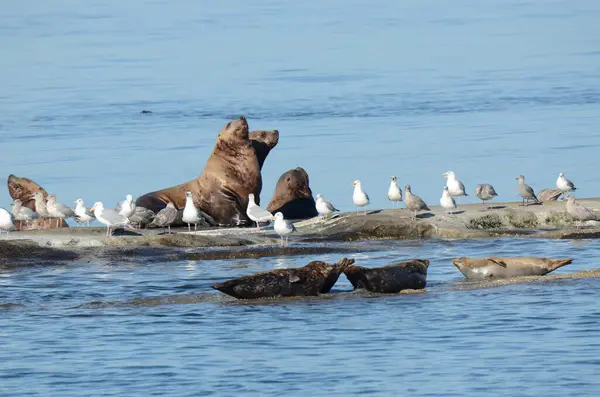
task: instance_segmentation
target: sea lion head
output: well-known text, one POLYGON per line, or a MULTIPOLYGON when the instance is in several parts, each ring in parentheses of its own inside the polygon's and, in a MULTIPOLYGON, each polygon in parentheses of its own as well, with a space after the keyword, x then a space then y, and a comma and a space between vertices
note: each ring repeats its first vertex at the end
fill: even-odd
POLYGON ((268 130, 258 130, 250 132, 249 136, 250 142, 256 154, 259 165, 261 169, 267 156, 272 149, 278 144, 279 136, 279 130, 266 131, 268 130))
POLYGON ((241 140, 249 140, 249 133, 247 120, 244 116, 240 116, 233 120, 228 122, 218 134, 218 141, 223 140, 232 140, 236 141, 241 140))
POLYGON ((282 182, 283 186, 289 193, 291 197, 298 198, 303 198, 312 197, 312 192, 309 186, 309 179, 308 175, 304 169, 298 166, 297 168, 289 171, 282 175, 278 183, 282 182))
POLYGON ((10 196, 14 199, 20 199, 23 205, 31 209, 34 209, 34 204, 32 196, 40 190, 45 197, 47 193, 40 185, 28 178, 24 178, 16 176, 12 174, 8 177, 7 183, 10 196))

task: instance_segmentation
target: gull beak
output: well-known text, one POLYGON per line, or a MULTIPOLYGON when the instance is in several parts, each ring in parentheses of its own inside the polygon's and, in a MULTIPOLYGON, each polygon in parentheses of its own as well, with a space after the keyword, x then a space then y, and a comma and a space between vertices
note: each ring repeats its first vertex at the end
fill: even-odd
POLYGON ((91 212, 94 212, 95 208, 96 207, 92 207, 88 210, 91 212))
POLYGON ((449 175, 447 174, 449 173, 445 172, 440 175, 445 178, 449 175))
POLYGON ((77 202, 75 201, 73 202, 71 203, 73 204, 77 204, 77 202))
POLYGON ((274 221, 276 220, 276 217, 274 216, 270 219, 274 221))

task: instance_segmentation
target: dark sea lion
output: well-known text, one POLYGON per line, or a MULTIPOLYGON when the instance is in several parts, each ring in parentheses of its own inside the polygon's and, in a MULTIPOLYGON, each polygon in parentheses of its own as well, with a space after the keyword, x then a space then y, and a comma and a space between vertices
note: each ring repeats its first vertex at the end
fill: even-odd
POLYGON ((344 273, 355 289, 365 289, 372 292, 383 293, 396 293, 406 289, 424 289, 426 284, 427 271, 430 261, 421 259, 414 259, 407 261, 376 268, 369 268, 352 265, 347 267, 344 271, 344 273))
POLYGON ((321 261, 314 261, 303 267, 291 269, 279 269, 238 278, 221 283, 215 284, 211 287, 238 299, 253 299, 279 297, 304 296, 315 296, 328 293, 346 267, 354 263, 353 259, 344 258, 337 263, 332 265, 321 261))
POLYGON ((307 173, 301 166, 283 173, 278 180, 273 197, 267 207, 267 210, 272 213, 281 212, 286 219, 308 219, 317 216, 316 204, 309 186, 309 178, 307 173))
MULTIPOLYGON (((7 181, 9 193, 13 200, 20 199, 23 206, 35 210, 35 201, 32 196, 39 191, 42 193, 44 200, 48 197, 47 191, 36 182, 28 178, 20 177, 10 174, 7 181)), ((57 220, 45 218, 40 218, 35 220, 29 225, 21 223, 15 225, 17 229, 15 230, 29 230, 50 229, 58 227, 69 227, 67 223, 63 220, 59 221, 57 227, 57 220)))
POLYGON ((187 190, 192 192, 194 205, 213 218, 215 223, 221 225, 240 225, 251 224, 246 214, 246 208, 249 194, 253 193, 259 203, 259 197, 262 186, 261 167, 270 150, 277 144, 279 135, 278 131, 257 131, 252 134, 254 140, 250 139, 247 121, 243 116, 231 121, 220 131, 214 148, 201 175, 197 178, 189 182, 143 195, 136 200, 136 205, 157 212, 164 208, 169 201, 174 203, 177 208, 184 208, 187 190))
POLYGON ((497 257, 481 258, 472 258, 463 257, 455 258, 452 262, 468 280, 477 280, 495 278, 508 278, 522 276, 541 276, 551 272, 561 267, 573 263, 571 258, 558 259, 531 257, 509 257, 501 258, 497 257))

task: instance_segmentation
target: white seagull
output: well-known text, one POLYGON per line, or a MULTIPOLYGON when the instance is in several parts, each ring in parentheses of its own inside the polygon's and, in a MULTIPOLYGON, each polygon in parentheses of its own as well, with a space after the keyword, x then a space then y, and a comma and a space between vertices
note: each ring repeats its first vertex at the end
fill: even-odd
MULTIPOLYGON (((358 179, 353 182, 354 189, 353 196, 353 202, 357 208, 357 214, 360 207, 364 207, 368 206, 369 202, 370 202, 368 194, 362 190, 361 182, 358 179)), ((366 216, 366 207, 364 213, 366 216)))
POLYGON ((447 179, 446 185, 448 188, 449 194, 454 197, 465 196, 469 196, 465 191, 465 187, 463 183, 456 179, 456 174, 452 171, 448 171, 444 173, 443 172, 442 176, 447 179))
POLYGON ((102 202, 97 202, 91 207, 90 211, 94 213, 98 221, 106 226, 107 226, 107 231, 106 236, 110 236, 115 228, 128 226, 130 222, 128 218, 120 214, 114 209, 106 209, 102 202))
POLYGON ((316 209, 319 214, 326 217, 330 214, 334 212, 338 212, 339 210, 333 206, 333 204, 327 200, 321 195, 323 194, 317 194, 316 198, 316 209))
POLYGON ((296 229, 292 222, 288 220, 285 220, 283 215, 281 212, 277 212, 274 217, 271 218, 274 220, 274 229, 276 233, 280 236, 281 240, 281 246, 288 245, 288 238, 290 234, 296 231, 296 229), (284 236, 285 238, 285 245, 284 242, 284 236))
POLYGON ((273 215, 268 211, 259 206, 255 202, 255 198, 254 194, 249 194, 248 199, 249 199, 247 208, 246 213, 249 218, 257 224, 257 230, 260 230, 259 222, 267 222, 273 219, 273 215))
POLYGON ((398 202, 402 201, 402 192, 400 188, 398 187, 397 182, 397 178, 396 176, 392 176, 390 186, 388 190, 388 199, 393 202, 393 207, 397 209, 398 202))
POLYGON ((440 206, 446 210, 446 214, 452 214, 451 210, 457 209, 456 208, 456 203, 453 197, 449 194, 449 190, 447 186, 444 186, 443 192, 441 197, 440 200, 440 206))
POLYGON ((75 219, 78 224, 82 224, 85 223, 89 226, 92 221, 93 221, 95 217, 93 213, 85 207, 84 199, 78 199, 73 202, 76 206, 74 211, 75 213, 75 219))
POLYGON ((14 230, 15 228, 14 224, 13 223, 13 219, 12 214, 3 208, 0 208, 0 231, 4 231, 8 234, 10 230, 14 230))
POLYGON ((557 187, 563 194, 577 190, 572 181, 569 180, 565 178, 563 173, 561 172, 558 177, 556 184, 557 187))

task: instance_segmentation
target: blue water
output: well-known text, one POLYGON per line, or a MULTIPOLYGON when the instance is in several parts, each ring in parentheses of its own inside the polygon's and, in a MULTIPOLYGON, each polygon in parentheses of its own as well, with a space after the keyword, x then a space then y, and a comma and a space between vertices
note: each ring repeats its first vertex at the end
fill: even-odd
MULTIPOLYGON (((6 0, 0 14, 0 178, 12 173, 33 178, 65 203, 81 197, 89 204, 99 200, 109 203, 188 180, 200 174, 219 130, 230 119, 243 113, 253 129, 279 129, 280 141, 264 163, 262 202, 268 202, 280 173, 300 165, 309 172, 313 193, 322 193, 342 210, 351 210, 352 181, 360 178, 375 208, 388 206, 386 191, 392 174, 431 204, 437 204, 444 182, 441 173, 453 169, 471 193, 476 183, 493 183, 503 201, 517 200, 515 177, 522 173, 536 190, 553 186, 560 171, 577 184, 579 197, 600 196, 597 155, 600 140, 600 3, 593 0, 569 1, 306 1, 77 1, 29 2, 6 0)), ((462 291, 455 290, 462 277, 449 262, 453 256, 502 255, 571 256, 577 260, 557 274, 598 267, 599 245, 595 242, 516 240, 384 243, 377 253, 355 254, 373 266, 408 257, 431 258, 430 291, 420 295, 380 297, 343 293, 350 285, 342 276, 333 298, 236 305, 207 288, 216 281, 276 267, 301 266, 313 259, 338 260, 338 255, 156 264, 99 262, 0 272, 0 394, 10 396, 159 395, 377 395, 596 396, 600 388, 598 282, 595 278, 462 291)), ((0 194, 0 206, 7 208, 11 198, 0 194)), ((458 202, 473 202, 473 195, 458 202)))
POLYGON ((323 298, 240 303, 211 289, 210 284, 267 269, 301 266, 314 259, 336 262, 343 254, 216 261, 201 261, 160 264, 102 262, 20 269, 3 273, 0 282, 0 364, 0 394, 8 396, 61 396, 234 395, 351 396, 355 395, 472 396, 596 396, 600 387, 599 279, 574 279, 513 285, 483 289, 461 289, 469 285, 450 262, 453 257, 465 255, 486 256, 492 250, 500 255, 550 255, 574 258, 574 263, 554 272, 558 274, 599 267, 600 243, 587 241, 491 240, 469 241, 417 241, 373 243, 378 251, 350 254, 360 265, 379 266, 396 260, 414 257, 430 258, 427 293, 415 295, 375 296, 351 291, 351 285, 342 274, 331 294, 323 298))

